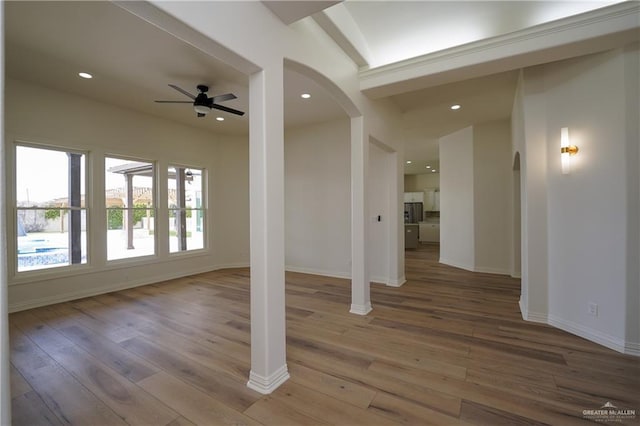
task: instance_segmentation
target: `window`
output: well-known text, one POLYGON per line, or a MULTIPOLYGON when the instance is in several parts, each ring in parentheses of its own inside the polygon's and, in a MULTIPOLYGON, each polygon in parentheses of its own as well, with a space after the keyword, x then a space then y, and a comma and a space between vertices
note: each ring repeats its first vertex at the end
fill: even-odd
POLYGON ((154 164, 149 162, 106 157, 105 162, 105 199, 107 211, 107 260, 111 260, 151 255, 155 254, 154 219, 155 215, 154 202, 154 164))
POLYGON ((86 211, 85 172, 86 155, 82 153, 38 147, 18 145, 16 149, 16 208, 17 272, 87 263, 86 211))
POLYGON ((187 168, 179 166, 170 166, 168 170, 168 188, 170 249, 170 253, 200 249, 204 248, 204 213, 203 190, 203 169, 187 168))

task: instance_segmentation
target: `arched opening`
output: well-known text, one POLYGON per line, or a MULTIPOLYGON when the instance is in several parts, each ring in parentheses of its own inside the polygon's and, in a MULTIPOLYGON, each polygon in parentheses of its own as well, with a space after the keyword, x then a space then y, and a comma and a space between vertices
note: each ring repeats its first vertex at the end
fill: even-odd
POLYGON ((370 272, 368 267, 369 249, 367 245, 369 225, 367 221, 368 215, 368 207, 367 183, 369 167, 369 139, 365 129, 364 120, 359 109, 343 90, 321 73, 308 66, 285 57, 284 62, 285 68, 291 70, 308 77, 329 93, 350 118, 350 195, 351 255, 349 261, 352 299, 350 312, 365 315, 372 309, 370 300, 369 281, 370 272))

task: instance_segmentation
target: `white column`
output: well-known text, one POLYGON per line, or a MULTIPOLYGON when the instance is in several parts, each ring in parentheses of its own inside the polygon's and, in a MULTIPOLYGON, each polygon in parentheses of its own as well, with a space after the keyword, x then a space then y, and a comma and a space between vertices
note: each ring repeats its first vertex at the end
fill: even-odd
POLYGON ((369 225, 367 219, 368 213, 367 185, 369 157, 369 142, 365 135, 364 117, 356 117, 351 119, 351 194, 352 216, 351 220, 352 234, 352 300, 350 312, 356 314, 365 315, 371 311, 369 271, 368 264, 367 229, 369 225))
POLYGON ((389 259, 390 263, 389 276, 389 286, 398 287, 406 283, 404 261, 404 227, 402 210, 403 204, 404 182, 404 162, 403 155, 397 152, 392 152, 389 156, 391 182, 390 183, 390 195, 389 197, 390 209, 388 225, 389 229, 389 259))
MULTIPOLYGON (((9 369, 9 360, 10 356, 9 345, 8 320, 8 302, 6 248, 7 250, 6 219, 5 212, 7 211, 7 207, 5 203, 5 172, 4 167, 5 163, 4 118, 4 100, 3 98, 0 102, 0 135, 0 174, 3 178, 3 183, 0 187, 0 425, 11 425, 11 403, 9 369)), ((0 63, 4 65, 4 44, 3 17, 4 1, 0 6, 0 63)), ((0 87, 4 87, 4 67, 0 67, 0 87)), ((4 93, 0 96, 4 97, 4 93)))
POLYGON ((250 76, 250 131, 249 146, 250 168, 250 220, 251 308, 251 369, 248 387, 264 394, 269 394, 289 378, 286 362, 284 261, 284 147, 283 112, 283 67, 281 62, 250 76))

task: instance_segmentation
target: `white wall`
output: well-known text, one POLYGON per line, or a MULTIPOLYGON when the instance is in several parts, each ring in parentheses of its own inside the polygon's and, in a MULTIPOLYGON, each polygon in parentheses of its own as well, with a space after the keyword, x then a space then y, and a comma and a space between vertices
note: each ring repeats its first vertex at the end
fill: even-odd
POLYGON ((521 311, 525 319, 540 322, 548 322, 548 260, 547 191, 548 187, 546 167, 547 157, 547 147, 545 143, 546 127, 545 121, 546 109, 544 91, 543 66, 523 69, 516 94, 512 121, 518 137, 514 141, 514 150, 521 154, 521 209, 522 217, 521 226, 522 248, 521 276, 522 281, 521 288, 526 293, 521 295, 521 311))
POLYGON ((288 270, 342 277, 351 277, 351 209, 350 186, 350 124, 348 119, 344 119, 300 128, 290 129, 285 132, 285 228, 286 266, 288 270))
POLYGON ((553 325, 620 351, 640 354, 638 339, 638 198, 638 50, 637 45, 625 50, 616 50, 545 65, 525 71, 522 86, 524 133, 524 143, 515 149, 527 151, 523 162, 523 194, 523 226, 527 225, 527 239, 523 238, 523 280, 527 280, 528 309, 532 308, 532 295, 536 300, 537 320, 545 320, 553 325), (572 140, 581 150, 574 160, 571 174, 562 176, 560 168, 559 144, 561 127, 569 127, 572 140), (598 316, 588 314, 588 303, 598 304, 598 316), (545 283, 548 282, 548 295, 543 306, 540 296, 546 294, 545 283), (548 308, 548 317, 543 315, 548 308))
POLYGON ((512 228, 511 223, 512 173, 511 155, 510 124, 508 119, 473 125, 473 160, 474 202, 474 242, 475 248, 474 271, 504 274, 510 274, 511 253, 512 249, 511 240, 512 228))
MULTIPOLYGON (((90 235, 89 253, 92 259, 86 267, 61 269, 19 274, 9 272, 9 308, 15 310, 162 280, 226 266, 247 265, 249 249, 247 212, 248 208, 247 185, 248 166, 246 156, 247 138, 220 137, 213 134, 146 115, 106 105, 84 98, 14 80, 7 80, 4 96, 6 104, 5 147, 8 154, 13 152, 14 141, 45 143, 89 152, 89 166, 93 176, 89 188, 94 193, 89 206, 94 233, 90 235), (210 174, 208 185, 209 209, 206 219, 209 226, 208 249, 194 254, 172 256, 160 250, 155 258, 140 262, 106 263, 106 247, 100 229, 106 229, 103 190, 104 163, 103 158, 106 153, 130 156, 157 161, 159 177, 165 176, 169 162, 188 164, 207 169, 210 174)), ((12 182, 12 155, 7 155, 6 182, 12 182)), ((159 247, 168 247, 168 234, 158 232, 159 247)), ((159 190, 158 206, 166 202, 166 191, 159 190)), ((11 236, 8 242, 9 252, 15 252, 15 241, 11 236)), ((13 228, 15 220, 9 217, 9 235, 15 235, 13 228)), ((157 180, 161 188, 164 183, 162 178, 157 180)), ((7 196, 7 205, 13 204, 7 196)), ((159 220, 158 225, 169 222, 159 220)))
POLYGON ((626 273, 627 201, 626 127, 625 82, 623 71, 623 57, 619 51, 605 53, 549 65, 545 67, 545 79, 549 188, 548 194, 549 276, 549 319, 564 327, 582 329, 619 343, 625 340, 626 273), (580 155, 573 159, 574 166, 571 175, 560 174, 559 149, 560 127, 569 127, 572 142, 581 147, 580 155), (587 309, 589 303, 598 303, 598 316, 589 315, 587 309))
POLYGON ((211 190, 209 206, 212 214, 214 227, 210 228, 211 234, 211 244, 216 265, 224 267, 248 266, 250 250, 249 243, 249 164, 248 141, 243 138, 229 138, 223 137, 217 142, 213 161, 214 165, 211 178, 211 190))
POLYGON ((474 161, 473 128, 468 127, 443 137, 439 139, 440 168, 440 262, 450 265, 470 270, 474 269, 475 262, 474 253, 475 248, 474 237, 474 161))
POLYGON ((395 183, 392 175, 390 154, 374 143, 370 143, 369 162, 369 208, 370 224, 369 243, 371 260, 369 264, 371 281, 385 284, 389 283, 390 250, 389 233, 390 210, 392 205, 390 197, 392 187, 395 183))
POLYGON ((625 121, 626 135, 627 187, 628 206, 627 219, 627 270, 626 343, 628 352, 640 353, 640 142, 640 106, 639 102, 640 96, 640 63, 639 56, 640 43, 626 47, 624 57, 624 66, 626 117, 625 121))
MULTIPOLYGON (((286 270, 347 278, 351 277, 351 209, 350 186, 350 124, 348 119, 344 119, 297 128, 289 129, 285 132, 285 226, 286 270)), ((368 191, 370 224, 367 243, 370 253, 369 273, 371 281, 380 283, 398 285, 398 277, 390 276, 391 255, 390 233, 396 229, 389 224, 392 220, 391 209, 397 204, 391 199, 392 189, 396 182, 393 175, 395 156, 375 143, 369 143, 369 172, 368 191), (381 221, 376 220, 379 214, 381 221)))
POLYGON ((508 120, 499 120, 468 127, 446 136, 440 139, 440 262, 473 271, 503 274, 510 274, 512 246, 512 224, 511 220, 512 178, 510 139, 510 125, 508 120))
POLYGON ((407 175, 404 176, 404 192, 423 191, 427 189, 432 189, 439 188, 440 184, 440 173, 423 173, 425 174, 407 175))

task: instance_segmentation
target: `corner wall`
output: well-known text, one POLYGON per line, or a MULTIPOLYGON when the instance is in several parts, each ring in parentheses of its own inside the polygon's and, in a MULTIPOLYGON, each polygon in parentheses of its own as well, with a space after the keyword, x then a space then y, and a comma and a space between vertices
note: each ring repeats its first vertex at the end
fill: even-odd
POLYGON ((473 127, 468 127, 443 137, 439 139, 440 165, 440 262, 449 265, 473 271, 475 266, 474 205, 474 152, 473 127))
POLYGON ((512 176, 510 154, 510 126, 508 120, 500 120, 480 124, 457 131, 440 139, 440 262, 472 271, 510 275, 511 246, 512 176))
POLYGON ((521 80, 523 110, 514 109, 524 120, 524 138, 515 149, 525 153, 523 164, 523 226, 528 234, 523 240, 523 290, 529 319, 541 320, 562 329, 622 352, 640 354, 638 338, 638 241, 638 195, 640 183, 638 177, 638 44, 630 47, 526 69, 521 80), (572 143, 579 146, 579 154, 572 159, 572 172, 565 176, 560 171, 560 130, 563 126, 569 128, 572 143), (590 305, 597 305, 597 312, 590 312, 590 305))

